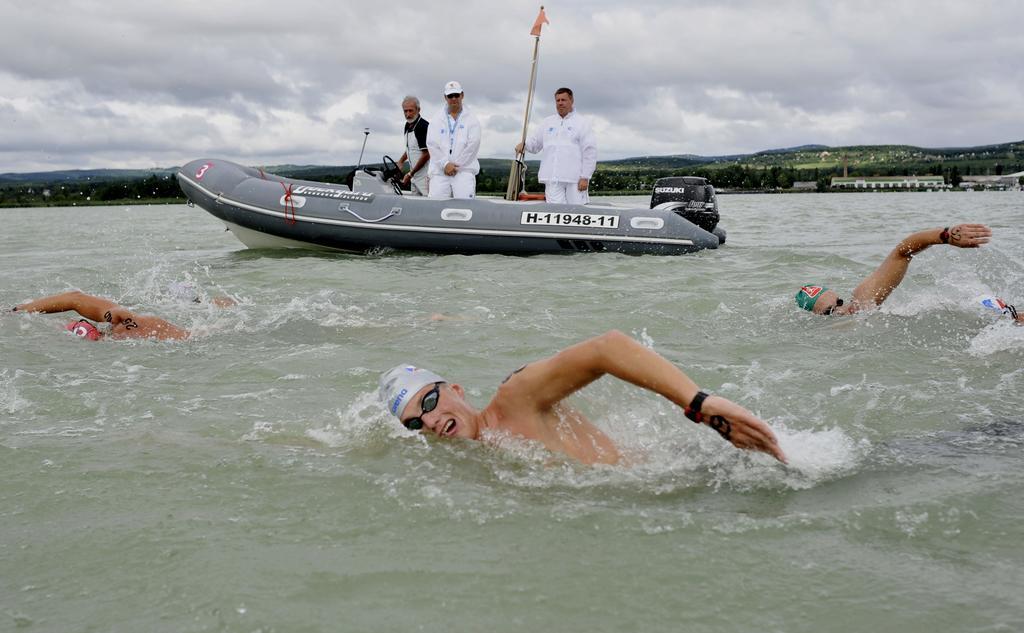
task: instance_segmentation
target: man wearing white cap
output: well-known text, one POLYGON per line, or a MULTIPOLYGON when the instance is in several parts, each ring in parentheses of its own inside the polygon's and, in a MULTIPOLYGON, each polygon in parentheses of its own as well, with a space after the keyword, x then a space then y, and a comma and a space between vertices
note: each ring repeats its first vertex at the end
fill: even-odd
POLYGON ((563 87, 554 92, 556 113, 545 118, 539 128, 535 129, 525 142, 516 145, 515 150, 518 155, 525 151, 532 153, 543 152, 537 180, 545 184, 545 200, 550 203, 585 204, 589 202, 589 184, 596 168, 597 154, 596 137, 588 120, 574 111, 574 97, 571 89, 563 87))
POLYGON ((429 126, 427 136, 427 147, 430 155, 429 172, 429 198, 475 198, 476 176, 481 168, 477 157, 481 139, 481 128, 477 118, 463 106, 464 91, 458 81, 451 81, 444 85, 445 106, 434 119, 435 123, 429 126))
POLYGON ((587 464, 621 462, 622 456, 614 441, 578 411, 564 402, 565 398, 606 374, 658 393, 684 409, 684 414, 693 421, 708 425, 736 447, 765 452, 782 461, 786 459, 771 429, 749 411, 723 397, 705 394, 686 374, 660 355, 618 331, 611 331, 565 349, 549 358, 529 364, 507 377, 485 409, 478 410, 465 401, 463 388, 428 370, 409 365, 400 365, 384 373, 380 380, 380 396, 386 407, 410 430, 419 430, 442 437, 480 440, 497 439, 504 435, 537 441, 547 448, 587 464))

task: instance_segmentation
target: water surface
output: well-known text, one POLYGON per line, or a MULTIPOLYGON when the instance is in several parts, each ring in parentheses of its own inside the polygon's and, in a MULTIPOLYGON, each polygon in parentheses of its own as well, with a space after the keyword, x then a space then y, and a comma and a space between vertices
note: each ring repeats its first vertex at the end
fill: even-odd
POLYGON ((1014 192, 721 196, 728 241, 722 249, 684 257, 351 255, 246 250, 215 218, 188 206, 2 210, 0 306, 78 287, 191 328, 197 335, 187 343, 81 341, 61 332, 66 315, 5 315, 0 340, 0 630, 79 631, 522 631, 1018 631, 1024 627, 1024 329, 984 313, 974 299, 990 293, 1024 304, 1024 195, 1014 192), (609 434, 645 459, 633 467, 581 467, 524 444, 500 449, 473 443, 433 441, 403 430, 375 402, 378 373, 402 361, 425 365, 464 385, 471 401, 482 407, 510 370, 612 327, 629 333, 677 363, 704 388, 739 401, 773 425, 792 464, 734 450, 656 396, 605 378, 574 399, 609 434), (905 281, 877 314, 840 320, 815 318, 796 309, 792 296, 802 283, 820 282, 847 294, 906 233, 966 221, 986 222, 996 231, 992 245, 975 251, 936 246, 917 256, 905 281), (166 289, 175 282, 240 301, 226 310, 183 301, 166 289), (434 312, 458 318, 432 322, 434 312))

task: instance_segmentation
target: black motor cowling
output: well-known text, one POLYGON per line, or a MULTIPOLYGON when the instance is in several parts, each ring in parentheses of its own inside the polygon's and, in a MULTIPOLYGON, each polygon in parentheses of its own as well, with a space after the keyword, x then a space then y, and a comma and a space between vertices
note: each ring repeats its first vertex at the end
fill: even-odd
POLYGON ((682 177, 670 177, 658 179, 654 185, 651 201, 651 208, 674 211, 690 222, 709 232, 713 232, 720 219, 715 191, 713 186, 705 178, 686 176, 682 177))

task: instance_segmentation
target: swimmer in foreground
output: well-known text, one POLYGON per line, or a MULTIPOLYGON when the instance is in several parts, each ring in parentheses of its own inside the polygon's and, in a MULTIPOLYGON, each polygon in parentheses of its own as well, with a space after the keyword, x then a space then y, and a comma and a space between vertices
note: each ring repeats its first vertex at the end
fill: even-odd
POLYGON ((418 430, 446 438, 487 439, 487 434, 496 432, 539 442, 551 451, 561 453, 587 464, 616 464, 623 458, 614 441, 579 412, 564 402, 565 398, 606 374, 660 394, 683 409, 685 415, 698 424, 706 424, 738 448, 765 452, 784 463, 786 459, 771 429, 749 411, 723 397, 706 394, 684 373, 665 358, 618 331, 611 331, 572 346, 548 358, 526 365, 509 376, 500 386, 488 405, 480 411, 465 401, 463 388, 428 370, 408 365, 400 365, 381 375, 380 396, 386 407, 410 430, 418 430))
POLYGON ((76 335, 91 340, 99 340, 105 337, 116 339, 136 339, 183 340, 189 337, 189 332, 155 316, 139 315, 107 299, 86 294, 79 291, 71 291, 34 300, 14 307, 12 312, 23 312, 58 313, 68 311, 74 311, 85 318, 67 325, 66 329, 76 335), (110 323, 110 330, 105 334, 93 323, 87 320, 110 323))
POLYGON ((902 281, 914 255, 933 245, 946 244, 961 248, 977 248, 989 242, 992 233, 990 228, 982 224, 961 224, 950 227, 929 229, 914 233, 906 237, 893 249, 880 266, 855 288, 849 302, 843 301, 835 291, 820 285, 805 285, 800 288, 795 297, 797 305, 803 309, 819 315, 848 315, 881 305, 902 281))

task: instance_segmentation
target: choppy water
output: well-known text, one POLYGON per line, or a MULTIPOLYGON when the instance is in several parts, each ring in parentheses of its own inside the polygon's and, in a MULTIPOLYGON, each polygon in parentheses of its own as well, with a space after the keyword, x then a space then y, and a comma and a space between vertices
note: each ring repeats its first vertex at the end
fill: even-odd
POLYGON ((597 255, 534 257, 396 255, 373 257, 245 250, 212 216, 186 206, 3 210, 0 305, 78 287, 191 328, 199 335, 187 343, 81 341, 61 332, 64 315, 0 315, 0 630, 53 631, 1020 631, 1024 617, 1024 329, 982 313, 973 298, 990 292, 1024 304, 1024 194, 1008 193, 722 196, 728 244, 719 251, 674 258, 597 255), (735 399, 771 422, 792 465, 732 449, 655 396, 605 378, 579 395, 575 402, 621 443, 648 456, 640 466, 585 468, 553 458, 529 446, 496 447, 422 439, 387 419, 374 400, 378 373, 401 361, 427 365, 463 384, 479 406, 512 368, 612 327, 630 333, 681 365, 702 387, 735 399), (994 243, 976 252, 937 246, 920 255, 880 314, 841 320, 814 318, 797 310, 791 297, 799 284, 819 280, 846 293, 909 231, 960 221, 984 221, 995 229, 994 243), (230 294, 240 305, 225 310, 184 302, 165 291, 172 282, 191 282, 207 295, 230 294), (430 321, 438 311, 458 320, 430 321))

